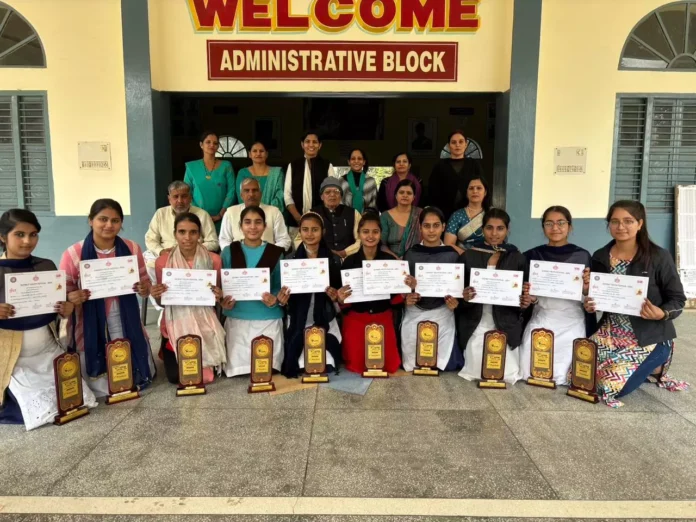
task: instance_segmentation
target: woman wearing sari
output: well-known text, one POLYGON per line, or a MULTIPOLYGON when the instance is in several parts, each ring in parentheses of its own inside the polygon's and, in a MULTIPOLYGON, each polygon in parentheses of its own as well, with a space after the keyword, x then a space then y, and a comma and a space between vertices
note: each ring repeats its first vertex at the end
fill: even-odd
POLYGON ((412 164, 411 157, 406 153, 400 153, 395 155, 393 160, 394 172, 389 178, 383 180, 379 188, 377 199, 377 207, 380 213, 385 212, 393 208, 397 205, 396 196, 396 187, 401 180, 410 179, 415 185, 415 193, 413 205, 417 207, 420 201, 422 188, 420 180, 413 174, 410 171, 412 164))
POLYGON ((395 193, 397 206, 386 212, 382 213, 380 217, 382 229, 383 250, 401 259, 406 251, 421 240, 419 220, 421 209, 414 205, 416 186, 412 180, 404 179, 396 185, 395 193))
MULTIPOLYGON (((202 346, 203 382, 208 383, 213 381, 216 368, 219 374, 226 361, 225 332, 216 315, 214 307, 200 306, 164 306, 164 313, 160 326, 162 338, 160 351, 169 383, 179 384, 179 372, 176 351, 176 343, 179 338, 191 334, 201 336, 202 346)), ((217 274, 217 286, 211 289, 219 302, 221 298, 220 279, 221 259, 217 254, 210 252, 199 242, 202 226, 198 216, 192 213, 182 213, 175 218, 174 231, 177 246, 169 252, 163 252, 155 262, 156 278, 157 284, 152 287, 151 296, 157 300, 157 304, 162 306, 160 300, 167 290, 167 286, 162 283, 162 272, 169 268, 203 270, 215 270, 217 274)))
POLYGON ((323 220, 319 214, 312 212, 303 214, 299 223, 299 234, 302 241, 292 259, 308 259, 327 258, 329 262, 329 272, 330 286, 320 293, 291 295, 291 290, 283 286, 277 296, 281 306, 287 306, 288 322, 285 338, 285 355, 282 367, 282 374, 290 378, 296 378, 304 366, 304 334, 305 328, 316 326, 323 328, 326 333, 325 339, 327 371, 337 370, 341 359, 340 345, 342 338, 337 320, 337 312, 335 304, 337 297, 337 290, 341 285, 340 271, 341 267, 341 259, 330 251, 324 240, 323 220))
MULTIPOLYGON (((27 431, 52 422, 58 413, 53 364, 54 359, 65 351, 58 341, 56 323, 58 316, 67 317, 73 312, 73 305, 69 302, 56 302, 54 307, 55 313, 16 318, 14 307, 6 303, 5 275, 56 270, 55 264, 51 260, 35 257, 31 254, 37 246, 41 227, 34 213, 21 209, 12 209, 5 212, 0 219, 0 246, 3 251, 0 261, 0 424, 24 424, 27 431)), ((88 408, 98 406, 95 398, 83 380, 83 397, 88 408)))
POLYGON ((267 165, 268 153, 264 144, 259 141, 254 142, 249 150, 249 155, 252 160, 252 165, 242 169, 238 172, 236 183, 237 183, 236 192, 241 196, 241 186, 244 179, 249 178, 256 179, 259 183, 261 194, 261 203, 278 208, 281 213, 285 211, 284 196, 284 176, 281 168, 267 165))
POLYGON ((366 175, 369 168, 366 154, 360 149, 353 149, 350 153, 348 163, 350 167, 350 171, 341 177, 343 193, 343 204, 356 210, 361 214, 367 209, 373 208, 377 209, 377 185, 375 179, 366 175))
POLYGON ((106 357, 106 345, 114 339, 127 338, 131 344, 134 384, 142 389, 150 384, 155 370, 148 338, 140 319, 140 310, 136 293, 143 297, 148 297, 151 285, 140 246, 136 242, 118 237, 123 223, 123 213, 121 205, 113 199, 99 199, 93 203, 89 215, 90 232, 83 241, 74 244, 65 251, 60 262, 60 269, 66 272, 68 300, 76 306, 68 325, 68 334, 72 345, 85 354, 81 361, 85 378, 97 397, 106 396, 108 392, 106 357), (133 286, 134 293, 111 298, 91 299, 89 290, 81 290, 80 261, 135 256, 138 264, 131 270, 137 270, 139 281, 133 286))
POLYGON ((481 178, 475 178, 468 182, 465 207, 455 212, 449 220, 444 239, 444 243, 455 247, 460 254, 477 242, 483 239, 482 225, 484 213, 490 209, 490 193, 486 182, 481 178))

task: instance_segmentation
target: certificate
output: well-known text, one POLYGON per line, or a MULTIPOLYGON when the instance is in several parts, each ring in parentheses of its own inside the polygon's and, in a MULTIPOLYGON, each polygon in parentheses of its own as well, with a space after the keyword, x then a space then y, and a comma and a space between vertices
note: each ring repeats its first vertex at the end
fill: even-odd
POLYGON ((138 262, 136 255, 128 256, 80 261, 79 265, 80 269, 81 289, 91 291, 90 299, 96 299, 119 296, 134 293, 133 286, 140 281, 138 262))
POLYGON ((461 298, 464 290, 464 264, 450 263, 434 264, 436 263, 415 263, 415 276, 417 280, 416 292, 422 297, 442 297, 451 296, 457 298, 461 298))
POLYGON ((583 280, 582 276, 585 266, 581 264, 561 263, 534 260, 530 262, 530 294, 539 297, 539 296, 571 300, 582 301, 583 280))
POLYGON ((631 315, 640 316, 641 308, 647 296, 649 278, 624 275, 601 273, 591 273, 589 295, 595 302, 596 310, 631 315))
POLYGON ((411 288, 405 284, 405 279, 409 274, 409 266, 407 261, 395 260, 363 260, 363 292, 368 295, 400 294, 411 293, 411 288))
POLYGON ((57 271, 48 271, 5 274, 5 302, 15 307, 15 314, 12 318, 17 318, 45 314, 54 314, 56 302, 66 302, 66 276, 64 270, 57 271))
POLYGON ((167 291, 161 296, 161 304, 170 306, 174 305, 187 306, 215 306, 215 296, 211 288, 216 286, 217 278, 217 272, 213 270, 187 269, 164 268, 162 272, 162 283, 167 285, 167 291))
POLYGON ((323 293, 330 286, 329 275, 329 263, 327 258, 319 258, 317 259, 307 259, 285 260, 281 261, 281 285, 289 288, 293 294, 314 293, 323 293))
POLYGON ((391 297, 389 293, 373 295, 367 295, 364 293, 363 280, 363 268, 358 268, 354 269, 341 269, 342 281, 343 286, 349 285, 352 291, 351 296, 346 299, 344 303, 354 303, 381 300, 389 300, 391 297))
POLYGON ((244 269, 223 269, 221 275, 223 295, 230 296, 237 301, 261 301, 263 293, 270 293, 270 268, 246 268, 244 269))
POLYGON ((472 268, 470 274, 470 286, 476 291, 476 297, 469 302, 475 303, 508 306, 519 306, 523 282, 523 272, 519 271, 472 268))

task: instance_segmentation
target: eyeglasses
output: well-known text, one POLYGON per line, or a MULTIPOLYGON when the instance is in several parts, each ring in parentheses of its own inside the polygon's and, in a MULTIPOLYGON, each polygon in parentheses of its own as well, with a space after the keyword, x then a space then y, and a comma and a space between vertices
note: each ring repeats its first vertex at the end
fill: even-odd
POLYGON ((569 225, 569 222, 565 220, 553 221, 548 220, 550 221, 545 221, 543 224, 544 228, 552 229, 554 226, 558 226, 559 228, 563 228, 568 225, 569 225))
POLYGON ((628 218, 622 220, 614 219, 610 220, 609 225, 614 228, 616 228, 622 225, 627 228, 634 226, 637 222, 637 221, 633 219, 628 218))
POLYGON ((327 189, 322 193, 326 194, 333 195, 340 195, 340 191, 336 189, 327 189))

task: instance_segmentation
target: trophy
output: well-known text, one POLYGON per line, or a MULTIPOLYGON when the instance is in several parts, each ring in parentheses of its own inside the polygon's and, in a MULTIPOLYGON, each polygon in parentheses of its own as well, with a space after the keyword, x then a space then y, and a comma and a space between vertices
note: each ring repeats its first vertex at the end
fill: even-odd
POLYGON ((417 326, 416 368, 413 371, 413 375, 438 376, 440 371, 436 368, 437 360, 439 327, 436 322, 424 321, 420 321, 417 326))
POLYGON ((324 383, 329 382, 329 378, 326 374, 326 356, 325 337, 326 333, 323 328, 314 326, 305 329, 304 334, 304 362, 305 374, 302 378, 302 383, 324 383))
POLYGON ((130 342, 126 339, 116 339, 107 344, 106 348, 107 366, 108 385, 109 393, 106 399, 106 404, 109 405, 141 397, 139 391, 135 390, 132 367, 131 349, 130 342))
POLYGON ((205 394, 207 389, 203 383, 202 370, 202 346, 201 337, 196 335, 186 335, 179 338, 176 344, 179 373, 179 385, 176 392, 176 397, 205 394))
POLYGON ((248 388, 248 393, 255 393, 275 391, 275 385, 272 381, 272 376, 273 344, 273 340, 266 336, 262 335, 253 339, 251 343, 251 382, 248 388))
POLYGON ((531 377, 527 379, 527 384, 537 386, 555 389, 556 385, 553 379, 554 349, 554 332, 543 328, 538 328, 531 331, 531 360, 530 369, 531 377))
POLYGON ((571 370, 571 382, 568 390, 567 395, 590 402, 595 403, 599 401, 596 391, 597 347, 596 343, 589 339, 584 338, 580 338, 573 341, 573 352, 571 370))
POLYGON ((478 383, 479 388, 504 389, 508 386, 504 380, 507 343, 507 337, 504 332, 497 330, 492 330, 485 333, 484 338, 481 379, 478 383))
POLYGON ((89 410, 84 406, 80 358, 77 353, 65 353, 56 357, 53 362, 56 392, 57 396, 58 413, 55 417, 54 424, 59 425, 63 425, 73 420, 89 414, 89 410))
POLYGON ((371 324, 366 326, 365 331, 365 363, 366 369, 361 376, 371 378, 388 378, 388 373, 383 370, 385 362, 384 343, 384 326, 377 324, 371 324))

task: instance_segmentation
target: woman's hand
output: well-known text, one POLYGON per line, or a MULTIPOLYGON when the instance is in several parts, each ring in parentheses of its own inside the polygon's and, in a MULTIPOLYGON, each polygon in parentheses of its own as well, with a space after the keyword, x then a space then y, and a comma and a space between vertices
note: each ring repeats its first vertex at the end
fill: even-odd
POLYGON ((270 293, 266 292, 262 294, 262 301, 266 306, 270 308, 276 305, 278 301, 276 296, 270 293))
POLYGON ((590 279, 590 268, 586 267, 583 271, 582 277, 583 281, 583 295, 587 295, 589 291, 590 279))
POLYGON ((409 294, 404 294, 404 298, 406 306, 411 306, 416 304, 420 299, 420 294, 416 293, 411 293, 409 294))
POLYGON ((282 306, 286 306, 288 302, 291 294, 291 290, 287 287, 283 286, 277 296, 278 303, 282 306))
POLYGON ((133 285, 133 290, 141 297, 145 298, 149 297, 150 293, 151 284, 149 280, 145 282, 140 282, 133 285))
POLYGON ((167 285, 163 284, 156 284, 151 287, 150 294, 154 299, 160 299, 161 297, 168 289, 167 285))
POLYGON ((447 306, 450 310, 455 310, 458 306, 459 303, 457 299, 452 296, 446 296, 445 298, 445 302, 447 306))
POLYGON ((221 220, 224 216, 226 212, 227 208, 225 207, 223 207, 220 212, 219 215, 219 216, 221 220))
POLYGON ((466 287, 463 292, 462 298, 467 302, 468 302, 475 298, 476 297, 476 293, 474 288, 472 287, 466 287))
POLYGON ((337 297, 339 304, 344 304, 345 300, 351 296, 352 294, 352 290, 350 286, 351 285, 347 285, 342 287, 337 291, 337 297))
POLYGON ((332 301, 332 302, 336 302, 338 295, 338 294, 337 290, 331 287, 327 287, 325 291, 328 296, 332 301))
POLYGON ((68 293, 67 297, 68 301, 75 305, 81 305, 85 302, 90 298, 90 290, 77 290, 68 293))
POLYGON ((215 296, 216 300, 217 303, 221 302, 224 297, 222 289, 216 286, 210 286, 211 290, 215 296))
POLYGON ((214 222, 218 222, 222 220, 222 217, 219 213, 218 215, 212 216, 211 215, 211 220, 214 222))
POLYGON ((15 314, 15 310, 14 306, 11 305, 6 303, 2 303, 1 305, 0 303, 0 320, 4 320, 12 318, 15 314))
POLYGON ((527 308, 533 304, 537 304, 538 300, 535 296, 531 296, 529 292, 530 292, 531 286, 529 282, 523 282, 523 289, 522 293, 520 297, 520 306, 523 310, 527 308))
POLYGON ((595 313, 596 311, 596 305, 594 299, 590 297, 585 297, 583 305, 584 305, 584 308, 587 313, 595 313))
POLYGON ((61 317, 66 318, 71 315, 74 309, 74 305, 71 302, 67 301, 65 302, 57 302, 54 309, 56 313, 60 315, 61 317))
POLYGON ((221 307, 225 310, 229 310, 233 309, 236 303, 236 301, 230 296, 225 296, 220 302, 221 307))
POLYGON ((347 255, 345 250, 341 250, 339 251, 335 250, 331 250, 331 252, 335 255, 336 255, 342 259, 346 259, 345 258, 347 255))
POLYGON ((651 301, 647 298, 646 298, 641 308, 641 312, 640 314, 641 318, 648 320, 663 320, 665 317, 665 313, 662 309, 651 303, 651 301))
POLYGON ((410 275, 407 275, 404 280, 404 282, 407 286, 413 290, 415 290, 417 285, 417 281, 416 278, 410 275))

